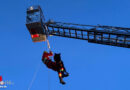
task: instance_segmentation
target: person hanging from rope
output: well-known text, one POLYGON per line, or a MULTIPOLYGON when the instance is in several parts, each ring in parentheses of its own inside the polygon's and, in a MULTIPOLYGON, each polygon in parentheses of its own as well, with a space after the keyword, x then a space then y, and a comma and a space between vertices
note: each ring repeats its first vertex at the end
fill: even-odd
POLYGON ((52 61, 50 58, 50 56, 53 56, 53 52, 51 50, 49 53, 46 51, 44 51, 42 58, 43 63, 44 63, 48 68, 58 72, 59 77, 60 81, 61 84, 65 84, 65 81, 64 83, 63 78, 69 76, 69 74, 67 73, 63 63, 60 57, 56 54, 55 53, 54 60, 56 61, 52 61))

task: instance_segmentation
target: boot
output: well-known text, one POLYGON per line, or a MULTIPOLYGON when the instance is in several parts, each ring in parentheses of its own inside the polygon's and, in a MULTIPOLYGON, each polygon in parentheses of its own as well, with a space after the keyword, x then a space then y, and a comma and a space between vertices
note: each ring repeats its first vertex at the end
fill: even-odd
POLYGON ((66 83, 64 81, 60 81, 61 84, 65 85, 66 83))
POLYGON ((62 80, 64 79, 60 78, 60 83, 64 85, 65 84, 67 84, 62 80))

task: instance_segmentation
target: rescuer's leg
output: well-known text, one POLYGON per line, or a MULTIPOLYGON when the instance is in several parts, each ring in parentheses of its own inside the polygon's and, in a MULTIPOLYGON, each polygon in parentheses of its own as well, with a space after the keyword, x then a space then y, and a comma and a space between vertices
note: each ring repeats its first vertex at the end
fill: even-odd
POLYGON ((62 74, 61 72, 60 72, 58 72, 59 77, 61 85, 62 84, 67 84, 63 81, 62 74))
POLYGON ((69 75, 69 73, 67 72, 63 72, 63 76, 61 77, 65 78, 63 77, 68 77, 69 75))
POLYGON ((64 68, 63 73, 63 77, 68 77, 69 75, 69 74, 66 70, 64 66, 63 70, 64 68))
POLYGON ((60 64, 60 72, 62 72, 62 77, 66 77, 70 75, 69 74, 66 70, 62 61, 58 64, 60 64))
POLYGON ((69 73, 65 71, 65 70, 62 66, 59 71, 61 72, 62 76, 62 78, 69 76, 69 73))

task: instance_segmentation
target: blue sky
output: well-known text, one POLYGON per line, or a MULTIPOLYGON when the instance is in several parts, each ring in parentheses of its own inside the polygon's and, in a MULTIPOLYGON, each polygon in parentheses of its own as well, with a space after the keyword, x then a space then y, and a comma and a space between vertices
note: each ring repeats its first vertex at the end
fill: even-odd
POLYGON ((61 53, 62 59, 63 60, 67 70, 70 74, 70 77, 63 79, 68 83, 64 86, 60 84, 57 73, 49 69, 49 74, 48 73, 48 69, 41 61, 42 54, 44 50, 47 50, 46 42, 37 43, 33 43, 30 37, 30 35, 25 25, 26 21, 26 8, 31 5, 36 4, 40 4, 43 10, 46 20, 51 19, 55 21, 68 22, 81 24, 98 25, 96 24, 127 27, 130 27, 130 9, 129 0, 2 0, 0 4, 0 12, 1 10, 0 18, 1 22, 0 23, 1 28, 0 49, 0 75, 2 75, 4 81, 11 80, 15 85, 9 85, 6 90, 27 90, 34 74, 39 64, 40 66, 38 71, 37 76, 30 90, 48 90, 48 75, 50 76, 50 90, 110 90, 130 90, 130 62, 129 57, 130 49, 124 48, 102 45, 89 43, 86 41, 72 39, 59 37, 49 37, 50 45, 51 43, 51 48, 53 52, 61 53))

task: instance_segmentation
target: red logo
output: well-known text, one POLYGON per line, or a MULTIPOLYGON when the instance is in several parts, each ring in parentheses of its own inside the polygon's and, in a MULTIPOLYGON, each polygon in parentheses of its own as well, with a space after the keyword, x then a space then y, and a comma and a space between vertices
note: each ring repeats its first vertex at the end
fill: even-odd
POLYGON ((0 88, 7 88, 8 85, 14 85, 12 84, 14 83, 9 80, 3 81, 3 79, 1 75, 0 78, 0 88))
POLYGON ((2 76, 0 76, 0 82, 3 81, 2 78, 2 76))

